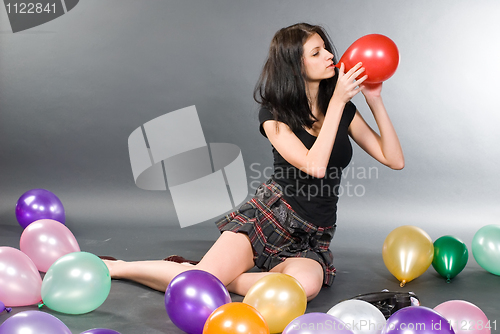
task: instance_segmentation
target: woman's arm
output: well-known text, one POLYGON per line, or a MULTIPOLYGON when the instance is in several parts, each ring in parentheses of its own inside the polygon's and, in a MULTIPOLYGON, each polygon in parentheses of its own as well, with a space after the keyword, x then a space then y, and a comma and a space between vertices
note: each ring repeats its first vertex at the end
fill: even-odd
POLYGON ((368 105, 371 110, 377 124, 380 134, 377 134, 366 122, 357 110, 356 114, 349 128, 349 132, 354 141, 364 150, 375 159, 385 165, 393 169, 402 169, 404 166, 404 158, 401 146, 398 137, 387 112, 383 103, 381 96, 382 83, 373 85, 363 84, 362 91, 368 105))
POLYGON ((315 142, 309 151, 287 125, 281 122, 270 120, 263 123, 263 127, 270 142, 286 161, 306 173, 318 178, 324 177, 336 136, 341 117, 346 103, 354 96, 361 91, 360 84, 367 78, 365 76, 355 82, 355 78, 363 72, 362 64, 360 63, 344 74, 344 66, 342 63, 339 72, 339 76, 335 90, 328 107, 321 129, 315 142))

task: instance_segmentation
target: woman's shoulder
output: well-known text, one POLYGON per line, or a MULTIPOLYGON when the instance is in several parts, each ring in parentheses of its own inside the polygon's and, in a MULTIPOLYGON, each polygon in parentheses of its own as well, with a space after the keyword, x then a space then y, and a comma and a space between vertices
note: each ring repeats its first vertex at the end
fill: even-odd
POLYGON ((259 129, 262 135, 267 138, 267 136, 263 127, 263 123, 269 120, 275 120, 275 118, 273 114, 269 108, 262 106, 259 111, 259 125, 260 123, 259 129))
MULTIPOLYGON (((267 138, 267 136, 264 130, 263 124, 267 121, 271 120, 272 121, 277 121, 286 125, 287 126, 289 126, 287 122, 280 117, 279 114, 277 116, 270 108, 263 106, 262 106, 259 111, 259 118, 260 130, 261 134, 267 138)), ((301 128, 299 131, 302 130, 301 128)))
POLYGON ((265 121, 270 120, 274 120, 274 115, 271 110, 268 107, 262 106, 261 107, 259 110, 259 121, 261 124, 265 121))

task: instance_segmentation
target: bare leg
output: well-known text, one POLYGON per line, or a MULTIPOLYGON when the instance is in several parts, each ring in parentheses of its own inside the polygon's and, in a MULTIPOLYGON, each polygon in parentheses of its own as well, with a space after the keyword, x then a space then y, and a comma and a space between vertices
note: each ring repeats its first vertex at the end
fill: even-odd
POLYGON ((103 260, 110 272, 111 278, 116 279, 125 279, 134 281, 159 291, 165 291, 169 283, 174 277, 190 268, 182 264, 160 260, 152 261, 132 261, 128 262, 124 261, 113 261, 103 260))
MULTIPOLYGON (((227 287, 229 291, 244 296, 255 282, 270 273, 265 272, 259 273, 245 273, 254 266, 252 248, 247 235, 242 233, 224 232, 203 258, 197 266, 165 261, 138 261, 134 262, 116 261, 104 261, 108 267, 112 278, 132 280, 160 291, 165 291, 170 281, 179 274, 185 271, 195 269, 204 270, 213 274, 221 280, 227 287)), ((282 273, 290 275, 298 280, 305 289, 308 300, 313 299, 320 291, 323 281, 323 271, 321 265, 314 260, 303 258, 288 258, 282 263, 272 269, 271 273, 282 273)))
POLYGON ((145 285, 160 291, 165 291, 168 285, 173 278, 184 271, 195 269, 206 271, 216 276, 223 284, 227 285, 231 282, 238 276, 247 271, 254 266, 252 247, 247 235, 242 233, 223 232, 219 238, 202 259, 199 264, 192 266, 166 261, 136 261, 132 262, 118 261, 104 261, 108 267, 112 278, 121 279, 128 279, 145 285))
POLYGON ((320 264, 312 259, 302 258, 287 258, 286 260, 272 269, 271 272, 253 273, 244 273, 239 276, 227 286, 228 290, 234 293, 239 294, 244 296, 255 283, 258 280, 271 273, 283 273, 291 276, 298 280, 305 290, 308 301, 312 300, 319 292, 323 284, 323 270, 320 264))

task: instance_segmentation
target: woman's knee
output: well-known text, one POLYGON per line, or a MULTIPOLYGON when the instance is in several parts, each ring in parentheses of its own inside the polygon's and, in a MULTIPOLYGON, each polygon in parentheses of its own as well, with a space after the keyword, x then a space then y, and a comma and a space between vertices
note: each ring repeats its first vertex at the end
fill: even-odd
POLYGON ((315 275, 308 276, 306 275, 305 277, 301 277, 297 278, 297 279, 304 289, 307 297, 308 302, 309 301, 316 297, 319 293, 322 287, 323 283, 323 278, 319 278, 315 275))
POLYGON ((323 270, 320 264, 314 260, 301 258, 302 259, 288 259, 282 264, 284 265, 281 271, 282 273, 287 274, 295 278, 301 285, 304 288, 308 301, 311 300, 318 295, 323 285, 323 281, 324 277, 323 270), (289 263, 285 262, 289 261, 289 263))

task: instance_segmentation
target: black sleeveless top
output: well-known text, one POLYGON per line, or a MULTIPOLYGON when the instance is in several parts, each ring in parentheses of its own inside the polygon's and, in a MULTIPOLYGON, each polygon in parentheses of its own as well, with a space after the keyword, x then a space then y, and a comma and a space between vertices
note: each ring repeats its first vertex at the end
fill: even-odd
MULTIPOLYGON (((274 164, 274 171, 273 178, 283 189, 284 197, 298 215, 317 226, 325 227, 335 225, 337 207, 342 171, 349 163, 352 157, 352 147, 348 135, 348 128, 355 115, 356 107, 352 102, 348 102, 345 106, 340 122, 333 148, 324 178, 317 178, 299 170, 284 159, 273 146, 274 164)), ((311 148, 317 138, 309 133, 304 128, 293 132, 300 139, 307 149, 311 148)), ((259 112, 260 132, 267 137, 263 128, 263 123, 268 120, 274 120, 273 113, 264 107, 259 112)))

